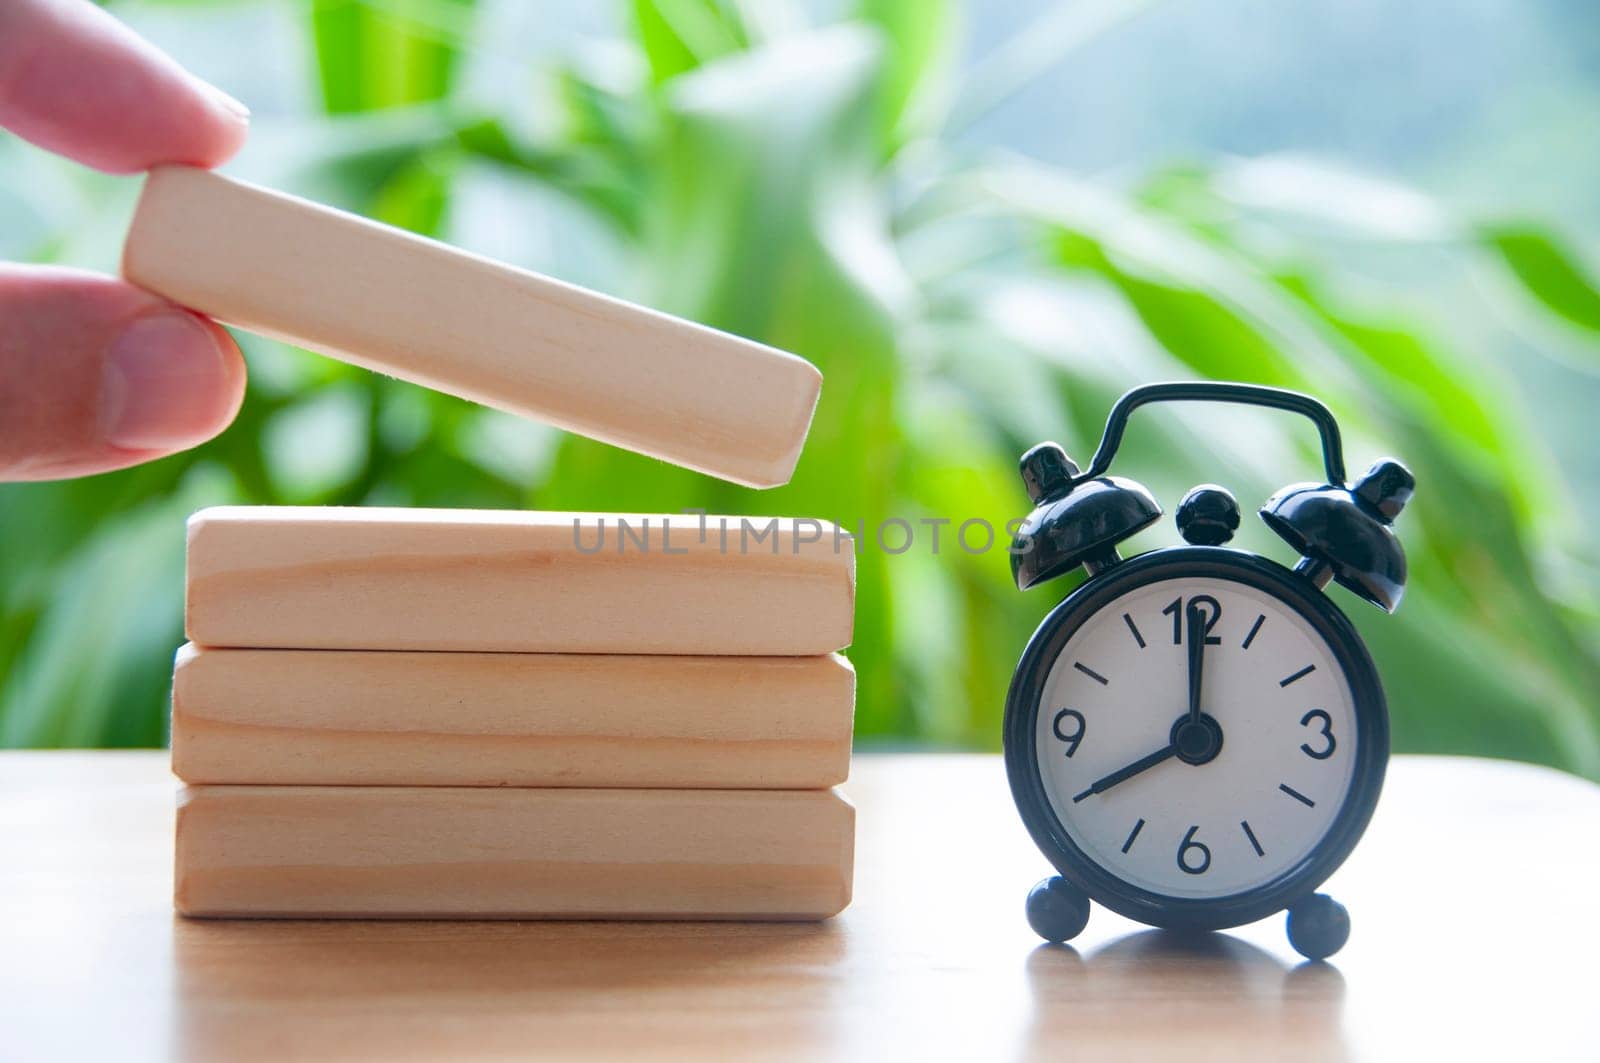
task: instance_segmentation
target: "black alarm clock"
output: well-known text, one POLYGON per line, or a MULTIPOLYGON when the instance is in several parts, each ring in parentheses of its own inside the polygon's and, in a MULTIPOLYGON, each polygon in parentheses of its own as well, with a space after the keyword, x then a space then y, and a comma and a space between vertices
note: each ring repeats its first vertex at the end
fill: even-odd
POLYGON ((1402 463, 1384 458, 1347 486, 1338 424, 1322 402, 1291 391, 1232 383, 1167 383, 1135 388, 1115 403, 1090 467, 1081 472, 1056 443, 1042 443, 1021 458, 1022 479, 1036 507, 1021 525, 1010 550, 1016 584, 1023 590, 1083 567, 1089 577, 1049 613, 1027 644, 1009 690, 1004 723, 1005 764, 1016 805, 1032 837, 1059 874, 1035 885, 1025 906, 1031 926, 1049 942, 1067 941, 1086 926, 1090 900, 1145 924, 1179 930, 1215 930, 1248 923, 1285 909, 1291 946, 1313 960, 1335 953, 1349 936, 1349 913, 1318 888, 1348 856, 1369 822, 1381 790, 1388 753, 1388 713, 1378 673, 1357 631, 1324 591, 1330 579, 1390 613, 1400 604, 1406 577, 1405 557, 1390 525, 1413 492, 1414 479, 1402 463), (1190 491, 1176 510, 1177 527, 1188 544, 1120 558, 1117 544, 1159 519, 1162 510, 1144 486, 1107 474, 1131 413, 1141 405, 1168 401, 1240 403, 1291 411, 1311 418, 1320 432, 1326 483, 1290 485, 1271 497, 1258 513, 1303 559, 1293 568, 1225 545, 1239 525, 1239 505, 1224 488, 1205 484, 1190 491))

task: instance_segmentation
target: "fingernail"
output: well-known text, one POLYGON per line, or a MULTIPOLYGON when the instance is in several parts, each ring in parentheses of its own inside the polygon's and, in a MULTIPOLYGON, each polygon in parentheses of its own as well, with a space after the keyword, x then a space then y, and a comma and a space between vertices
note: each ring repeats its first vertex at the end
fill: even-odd
POLYGON ((244 104, 235 98, 213 85, 207 84, 207 87, 216 101, 242 124, 248 124, 250 117, 250 111, 244 104))
POLYGON ((165 311, 137 320, 114 341, 105 364, 101 400, 102 422, 106 440, 116 447, 132 450, 175 450, 193 446, 214 436, 231 416, 235 397, 227 360, 213 332, 199 320, 182 311, 165 311))

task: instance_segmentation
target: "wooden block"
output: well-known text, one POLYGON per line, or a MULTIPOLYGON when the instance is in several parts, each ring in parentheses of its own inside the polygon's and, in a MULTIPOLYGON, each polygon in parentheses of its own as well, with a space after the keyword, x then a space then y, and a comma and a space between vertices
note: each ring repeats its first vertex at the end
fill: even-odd
POLYGON ((172 769, 185 782, 239 784, 522 786, 795 789, 825 788, 844 781, 849 771, 855 673, 842 657, 750 657, 570 655, 207 649, 185 646, 177 653, 172 702, 172 769))
POLYGON ((162 166, 149 173, 125 247, 121 271, 132 283, 233 325, 302 346, 351 363, 750 486, 771 487, 790 480, 818 398, 822 376, 808 362, 778 350, 492 261, 365 219, 189 166, 162 166))
POLYGON ((850 902, 855 810, 833 791, 539 789, 199 786, 181 794, 177 820, 175 904, 181 913, 194 916, 395 918, 402 917, 489 918, 822 919, 837 913, 850 902))
POLYGON ((825 522, 783 519, 758 543, 743 535, 739 518, 708 517, 703 542, 699 515, 653 516, 363 508, 223 507, 199 511, 189 521, 187 627, 190 641, 210 647, 737 655, 810 655, 834 652, 850 642, 853 620, 854 542, 825 522))

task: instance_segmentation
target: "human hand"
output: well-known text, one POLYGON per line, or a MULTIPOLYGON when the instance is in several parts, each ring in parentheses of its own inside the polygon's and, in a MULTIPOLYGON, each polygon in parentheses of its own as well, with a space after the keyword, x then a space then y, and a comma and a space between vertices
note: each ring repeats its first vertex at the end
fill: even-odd
MULTIPOLYGON (((119 280, 72 269, 0 263, 0 481, 69 478, 126 467, 196 446, 218 433, 234 418, 243 396, 246 369, 237 347, 221 326, 119 280)), ((163 162, 216 166, 238 151, 247 133, 248 114, 242 105, 194 77, 88 0, 0 0, 0 125, 38 145, 110 174, 138 173, 163 162)))

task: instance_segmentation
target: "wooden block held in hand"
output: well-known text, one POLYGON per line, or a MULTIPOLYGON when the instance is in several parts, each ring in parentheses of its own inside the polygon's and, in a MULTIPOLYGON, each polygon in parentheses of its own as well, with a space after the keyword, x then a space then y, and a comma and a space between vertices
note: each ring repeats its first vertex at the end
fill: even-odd
MULTIPOLYGON (((258 648, 789 656, 831 653, 850 643, 854 606, 854 543, 827 522, 783 519, 757 541, 745 533, 739 518, 707 517, 703 542, 700 517, 372 508, 221 507, 199 511, 189 521, 186 627, 190 640, 200 645, 258 648)), ((749 518, 760 533, 770 518, 749 518)))
POLYGON ((444 786, 521 786, 798 789, 825 788, 844 781, 849 770, 855 678, 849 663, 836 655, 805 657, 622 656, 591 654, 510 654, 211 649, 184 646, 176 657, 172 713, 172 770, 187 783, 444 786))
POLYGON ((770 487, 790 480, 818 398, 822 376, 808 362, 775 349, 505 265, 340 211, 195 168, 163 165, 150 172, 125 246, 122 270, 128 281, 222 321, 409 381, 750 486, 770 487))
POLYGON ((536 789, 190 786, 180 797, 176 837, 176 907, 190 916, 405 918, 822 919, 837 913, 850 902, 855 810, 833 791, 536 789))

